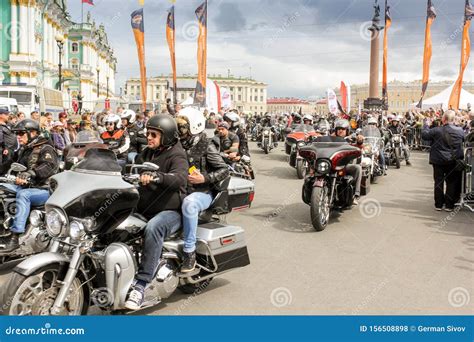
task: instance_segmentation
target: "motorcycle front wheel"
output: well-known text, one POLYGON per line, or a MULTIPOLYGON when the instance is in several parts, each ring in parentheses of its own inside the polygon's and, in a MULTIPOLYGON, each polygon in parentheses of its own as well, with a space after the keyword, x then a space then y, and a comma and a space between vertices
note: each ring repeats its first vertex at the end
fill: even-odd
POLYGON ((395 164, 397 169, 400 169, 400 153, 398 148, 396 148, 394 152, 395 152, 395 164))
MULTIPOLYGON (((59 277, 61 270, 59 265, 48 265, 36 271, 31 275, 27 277, 15 272, 12 275, 4 293, 1 302, 2 314, 19 316, 28 315, 51 315, 51 309, 58 294, 60 289, 59 277)), ((82 286, 82 282, 77 276, 73 281, 67 298, 62 309, 61 315, 86 315, 89 305, 87 286, 82 286)))
POLYGON ((296 170, 298 179, 304 179, 306 174, 307 169, 306 167, 306 163, 302 160, 297 160, 296 165, 296 170))
POLYGON ((330 212, 329 196, 327 187, 315 187, 312 192, 311 199, 311 204, 310 209, 312 225, 316 231, 323 231, 327 226, 329 220, 330 212))

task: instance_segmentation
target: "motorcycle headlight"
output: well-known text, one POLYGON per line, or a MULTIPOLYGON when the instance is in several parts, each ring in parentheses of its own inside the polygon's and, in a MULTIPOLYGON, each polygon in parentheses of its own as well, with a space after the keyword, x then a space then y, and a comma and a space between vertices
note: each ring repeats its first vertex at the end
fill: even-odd
POLYGON ((321 174, 325 174, 329 172, 331 167, 331 164, 327 161, 323 160, 323 161, 318 162, 317 167, 317 172, 321 174))
POLYGON ((364 168, 370 166, 372 162, 371 158, 362 158, 361 165, 364 168))
POLYGON ((29 221, 31 225, 37 227, 42 225, 43 221, 43 213, 39 210, 32 210, 29 217, 29 221))
POLYGON ((84 237, 86 233, 85 230, 85 228, 82 222, 74 220, 74 221, 71 222, 69 228, 69 234, 72 239, 77 241, 84 237))
POLYGON ((263 134, 265 135, 269 135, 269 131, 264 131, 263 134))
POLYGON ((363 149, 365 154, 371 154, 372 152, 372 146, 368 144, 366 145, 364 145, 363 149))
POLYGON ((304 142, 298 142, 297 145, 298 148, 300 148, 306 145, 305 144, 304 142))
POLYGON ((64 234, 67 226, 67 219, 61 210, 55 208, 47 211, 46 216, 46 221, 47 231, 49 235, 53 237, 57 237, 64 234))

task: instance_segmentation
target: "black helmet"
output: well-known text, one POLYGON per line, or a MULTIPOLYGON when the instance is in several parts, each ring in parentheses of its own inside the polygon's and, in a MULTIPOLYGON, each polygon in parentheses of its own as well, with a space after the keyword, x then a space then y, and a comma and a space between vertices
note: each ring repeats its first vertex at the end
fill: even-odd
POLYGON ((179 136, 178 131, 177 124, 174 118, 167 114, 161 114, 152 116, 147 122, 146 129, 152 129, 157 130, 162 134, 161 145, 167 147, 171 146, 177 143, 179 136))
POLYGON ((15 125, 12 130, 12 131, 16 132, 23 131, 29 132, 34 130, 35 131, 40 132, 40 126, 38 122, 34 120, 30 119, 24 119, 15 124, 15 125))

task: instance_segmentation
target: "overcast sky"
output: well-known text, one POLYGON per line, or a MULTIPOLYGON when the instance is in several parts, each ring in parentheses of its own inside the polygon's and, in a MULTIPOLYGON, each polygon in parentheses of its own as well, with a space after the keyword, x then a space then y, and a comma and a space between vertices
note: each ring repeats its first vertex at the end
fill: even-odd
MULTIPOLYGON (((251 74, 253 78, 268 83, 269 96, 294 96, 303 98, 323 95, 328 87, 337 87, 343 79, 353 84, 368 83, 370 43, 367 28, 373 15, 373 0, 209 0, 208 49, 208 73, 226 75, 229 68, 232 75, 247 77, 251 74)), ((426 0, 389 0, 393 22, 389 32, 389 80, 396 79, 406 81, 421 79, 426 9, 426 0)), ((84 5, 84 13, 90 11, 97 24, 103 23, 118 60, 117 85, 122 87, 127 78, 140 76, 135 44, 130 25, 130 13, 139 7, 138 0, 95 0, 95 6, 84 5)), ((432 28, 433 54, 430 77, 434 80, 455 79, 459 70, 461 31, 465 0, 433 0, 438 16, 432 28)), ((171 5, 170 0, 145 0, 146 59, 148 77, 171 73, 168 49, 165 36, 165 26, 167 10, 171 5)), ((194 11, 203 0, 176 0, 177 69, 179 74, 193 74, 197 73, 196 50, 197 25, 194 11)), ((68 5, 73 20, 80 21, 81 13, 80 0, 69 0, 68 5)), ((465 81, 473 81, 473 60, 465 73, 465 81)), ((384 1, 380 1, 383 21, 384 1)))

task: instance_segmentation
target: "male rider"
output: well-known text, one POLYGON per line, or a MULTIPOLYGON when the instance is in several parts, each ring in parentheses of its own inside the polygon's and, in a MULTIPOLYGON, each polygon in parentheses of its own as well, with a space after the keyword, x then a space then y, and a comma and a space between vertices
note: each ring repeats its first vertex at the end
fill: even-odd
POLYGON ((219 143, 221 155, 225 160, 233 161, 237 161, 241 158, 238 154, 240 143, 238 136, 234 133, 230 131, 230 125, 225 122, 221 122, 218 126, 218 131, 219 143))
POLYGON ((132 287, 124 307, 132 310, 138 310, 142 306, 146 286, 152 281, 159 263, 161 256, 164 239, 174 234, 180 229, 182 220, 181 213, 181 201, 185 191, 189 168, 186 154, 178 140, 178 131, 176 122, 173 117, 167 114, 151 116, 146 125, 148 145, 137 158, 136 164, 141 164, 145 162, 151 162, 159 167, 158 171, 144 171, 140 177, 140 200, 138 206, 139 213, 150 219, 145 228, 142 258, 135 279, 135 283, 132 287))
POLYGON ((397 134, 401 135, 404 142, 403 146, 403 150, 405 157, 407 167, 408 166, 412 165, 411 164, 409 160, 409 156, 408 149, 406 142, 406 138, 402 135, 403 131, 403 129, 401 125, 400 124, 401 118, 398 116, 394 116, 387 128, 391 133, 392 134, 397 134))
MULTIPOLYGON (((349 136, 350 124, 348 120, 344 119, 338 119, 335 123, 335 130, 333 134, 329 136, 323 136, 317 138, 317 142, 339 142, 348 143, 349 136)), ((354 177, 356 183, 355 192, 355 196, 354 205, 357 205, 360 197, 360 193, 362 176, 362 169, 361 165, 357 164, 348 164, 345 168, 346 172, 354 177)))
POLYGON ((17 123, 13 129, 21 146, 14 159, 18 163, 26 166, 27 170, 18 174, 14 185, 12 184, 2 184, 2 186, 16 192, 16 203, 17 209, 11 230, 12 234, 4 239, 0 240, 0 253, 5 253, 10 252, 19 247, 19 236, 24 233, 32 205, 39 206, 44 204, 49 197, 48 184, 48 179, 58 171, 59 165, 58 156, 55 149, 51 144, 49 140, 40 135, 40 127, 39 122, 31 119, 26 119, 17 123))
POLYGON ((145 130, 137 125, 136 118, 136 113, 131 110, 125 110, 120 114, 122 125, 127 132, 130 138, 130 147, 128 151, 127 160, 129 163, 133 163, 136 157, 142 150, 147 144, 147 139, 145 134, 145 130))

